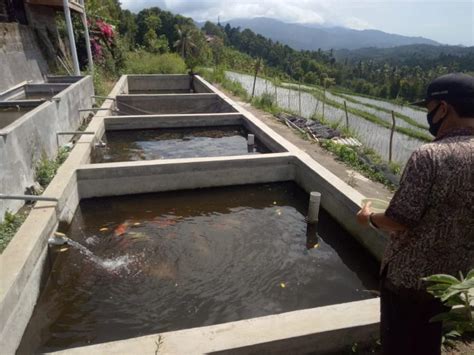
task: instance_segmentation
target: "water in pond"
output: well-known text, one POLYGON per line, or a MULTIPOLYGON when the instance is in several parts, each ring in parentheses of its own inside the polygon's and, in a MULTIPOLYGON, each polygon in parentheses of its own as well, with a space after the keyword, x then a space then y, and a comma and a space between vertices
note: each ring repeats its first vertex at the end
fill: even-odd
POLYGON ((157 89, 155 90, 129 90, 128 94, 186 94, 193 93, 188 89, 172 89, 168 90, 162 89, 157 89))
POLYGON ((20 99, 32 100, 37 99, 41 99, 48 100, 52 98, 52 97, 56 95, 60 92, 58 89, 57 91, 45 92, 28 92, 23 96, 20 99))
POLYGON ((9 125, 22 116, 26 113, 35 108, 33 107, 26 107, 14 106, 12 107, 0 107, 0 129, 1 129, 9 125))
POLYGON ((219 126, 213 127, 178 128, 166 129, 113 131, 107 131, 104 137, 108 147, 95 149, 92 159, 93 163, 127 161, 182 158, 205 157, 241 155, 252 153, 268 153, 269 151, 261 142, 256 139, 253 149, 249 149, 247 142, 248 131, 242 126, 219 126))
POLYGON ((20 350, 25 352, 53 350, 134 337, 154 333, 215 324, 290 311, 374 297, 368 290, 377 288, 377 264, 328 214, 321 210, 319 228, 319 247, 308 249, 305 216, 307 212, 308 195, 292 182, 276 183, 92 199, 82 201, 66 234, 89 249, 97 260, 92 260, 86 252, 73 248, 58 254, 24 336, 20 350))

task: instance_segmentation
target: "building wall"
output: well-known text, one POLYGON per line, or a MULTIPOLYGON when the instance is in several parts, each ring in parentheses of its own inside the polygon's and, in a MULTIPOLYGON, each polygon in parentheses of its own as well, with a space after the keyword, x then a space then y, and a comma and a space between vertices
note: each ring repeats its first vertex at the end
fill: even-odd
POLYGON ((13 86, 23 81, 43 82, 43 77, 48 73, 48 65, 39 47, 34 30, 27 26, 16 23, 0 23, 0 91, 4 91, 13 86))

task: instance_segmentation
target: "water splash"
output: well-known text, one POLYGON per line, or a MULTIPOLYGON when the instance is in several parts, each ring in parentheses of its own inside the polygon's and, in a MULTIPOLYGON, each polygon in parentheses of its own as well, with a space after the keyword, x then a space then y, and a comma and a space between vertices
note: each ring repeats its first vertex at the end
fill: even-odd
POLYGON ((108 271, 112 272, 116 272, 123 269, 129 272, 128 265, 134 260, 128 254, 119 257, 108 259, 103 259, 97 256, 91 251, 86 247, 79 243, 73 240, 68 239, 67 243, 78 250, 91 261, 100 267, 108 271))

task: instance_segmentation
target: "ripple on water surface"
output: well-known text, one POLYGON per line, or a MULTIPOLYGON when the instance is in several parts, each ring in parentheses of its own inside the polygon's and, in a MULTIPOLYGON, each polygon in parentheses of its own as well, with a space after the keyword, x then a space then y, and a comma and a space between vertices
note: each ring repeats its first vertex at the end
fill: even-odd
POLYGON ((377 288, 377 265, 357 243, 322 210, 320 214, 318 247, 308 249, 306 217, 308 195, 293 183, 276 183, 83 200, 66 234, 90 252, 72 247, 58 254, 47 284, 41 296, 21 345, 44 351, 134 337, 154 333, 226 322, 295 310, 371 298, 369 290, 377 288))

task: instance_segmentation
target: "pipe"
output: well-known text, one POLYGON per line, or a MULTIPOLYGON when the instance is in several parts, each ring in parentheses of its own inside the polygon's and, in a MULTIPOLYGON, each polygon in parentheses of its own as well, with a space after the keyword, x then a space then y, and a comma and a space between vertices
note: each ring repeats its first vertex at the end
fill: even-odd
POLYGON ((59 202, 58 198, 40 196, 30 195, 10 195, 0 194, 0 199, 13 200, 37 201, 42 201, 59 202))
POLYGON ((247 144, 250 146, 253 146, 255 143, 255 135, 253 134, 248 134, 247 144))
POLYGON ((51 245, 59 246, 62 245, 67 244, 67 243, 69 239, 64 233, 56 232, 54 232, 54 235, 48 239, 48 244, 51 245))
POLYGON ((319 219, 319 210, 320 206, 321 194, 318 192, 311 192, 310 194, 310 198, 308 210, 307 222, 310 223, 317 223, 319 219))
POLYGON ((75 75, 81 76, 76 47, 73 30, 71 15, 69 5, 69 1, 67 0, 63 0, 63 4, 65 17, 67 28, 68 36, 70 44, 71 55, 73 60, 74 71, 75 75))
POLYGON ((89 31, 87 23, 87 19, 86 17, 85 10, 82 11, 81 17, 84 28, 84 32, 85 42, 87 53, 89 68, 90 73, 93 74, 94 68, 93 60, 90 43, 89 31))
POLYGON ((59 149, 59 136, 62 135, 95 135, 95 132, 81 131, 59 131, 61 132, 56 132, 56 140, 57 146, 59 149))
POLYGON ((307 223, 306 240, 306 247, 308 250, 316 248, 319 246, 318 229, 318 224, 314 223, 307 223))

